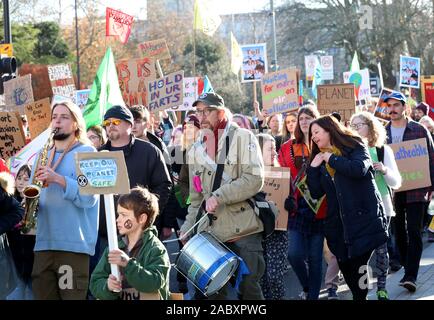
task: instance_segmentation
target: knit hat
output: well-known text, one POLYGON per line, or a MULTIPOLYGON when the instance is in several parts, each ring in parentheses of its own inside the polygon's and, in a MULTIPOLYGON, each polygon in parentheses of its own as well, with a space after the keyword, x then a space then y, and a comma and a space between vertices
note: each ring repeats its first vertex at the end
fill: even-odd
POLYGON ((132 125, 134 125, 134 118, 131 112, 126 106, 122 105, 116 105, 107 110, 107 111, 104 116, 104 120, 106 120, 110 118, 113 118, 127 121, 128 122, 132 125))
POLYGON ((419 103, 416 107, 416 109, 417 109, 423 112, 425 114, 423 115, 428 115, 429 111, 429 107, 427 103, 423 102, 419 103))

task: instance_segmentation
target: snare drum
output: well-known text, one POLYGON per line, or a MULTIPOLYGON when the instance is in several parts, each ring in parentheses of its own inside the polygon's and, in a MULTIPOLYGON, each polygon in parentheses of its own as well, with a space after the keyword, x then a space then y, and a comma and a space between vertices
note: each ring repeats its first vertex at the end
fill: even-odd
POLYGON ((202 232, 190 239, 183 248, 178 256, 174 267, 195 285, 204 295, 209 296, 215 293, 223 287, 238 268, 239 260, 237 256, 210 233, 206 232, 202 232))

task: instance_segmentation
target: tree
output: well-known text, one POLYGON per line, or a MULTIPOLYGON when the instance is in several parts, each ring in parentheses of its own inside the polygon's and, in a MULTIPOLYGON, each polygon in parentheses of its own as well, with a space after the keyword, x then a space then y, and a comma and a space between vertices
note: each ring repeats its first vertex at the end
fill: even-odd
POLYGON ((33 51, 33 56, 37 59, 37 63, 44 64, 52 64, 69 61, 72 61, 71 53, 65 41, 61 38, 60 29, 56 22, 42 22, 34 25, 35 28, 39 30, 35 47, 33 51))

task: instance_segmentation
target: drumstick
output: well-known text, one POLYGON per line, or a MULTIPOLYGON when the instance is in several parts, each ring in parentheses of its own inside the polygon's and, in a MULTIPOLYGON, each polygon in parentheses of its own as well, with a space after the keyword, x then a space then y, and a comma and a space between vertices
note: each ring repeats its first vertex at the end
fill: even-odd
POLYGON ((177 241, 182 240, 200 223, 201 223, 203 219, 209 215, 209 214, 207 211, 206 214, 201 217, 187 232, 185 232, 183 236, 175 239, 167 240, 162 241, 162 243, 168 243, 177 241))

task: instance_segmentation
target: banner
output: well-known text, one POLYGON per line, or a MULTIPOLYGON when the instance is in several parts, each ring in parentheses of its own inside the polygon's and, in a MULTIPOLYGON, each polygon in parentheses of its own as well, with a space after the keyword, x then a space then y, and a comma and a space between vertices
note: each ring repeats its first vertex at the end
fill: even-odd
POLYGON ((170 111, 185 111, 192 110, 194 109, 193 104, 197 99, 198 95, 198 77, 188 77, 183 80, 184 87, 183 104, 175 107, 171 107, 170 111))
POLYGON ((120 11, 115 10, 111 8, 107 7, 106 10, 106 36, 117 36, 119 40, 124 44, 127 42, 130 34, 133 21, 133 17, 120 11))
POLYGON ((85 89, 83 90, 77 90, 75 96, 75 102, 82 112, 83 112, 90 94, 91 90, 89 89, 85 89))
POLYGON ((31 75, 29 74, 24 76, 18 77, 4 82, 5 110, 10 111, 16 111, 23 116, 25 105, 34 101, 32 85, 31 79, 31 75))
POLYGON ((434 118, 434 76, 424 76, 421 78, 422 96, 422 101, 426 102, 430 107, 429 117, 430 116, 433 120, 434 118))
POLYGON ((333 56, 321 56, 320 59, 321 66, 322 72, 322 80, 333 80, 334 78, 333 58, 333 56))
POLYGON ((402 184, 400 188, 394 192, 399 192, 417 189, 431 186, 429 156, 426 139, 421 137, 421 139, 411 140, 389 145, 392 149, 394 153, 397 165, 402 177, 402 184))
POLYGON ((284 208, 285 199, 288 197, 290 189, 290 172, 289 168, 279 167, 265 167, 264 181, 264 185, 262 191, 266 193, 266 199, 274 202, 279 210, 279 214, 276 221, 276 230, 280 230, 287 231, 288 216, 288 212, 284 208))
POLYGON ((149 97, 148 108, 150 112, 155 112, 165 110, 178 105, 183 102, 183 92, 184 86, 183 81, 184 75, 184 71, 178 71, 168 75, 161 79, 155 80, 148 82, 148 87, 149 97))
POLYGON ((30 133, 31 138, 35 138, 49 127, 51 122, 51 107, 49 98, 45 98, 45 99, 34 102, 25 106, 25 113, 27 117, 30 133))
POLYGON ((170 60, 171 58, 169 50, 165 39, 159 39, 155 40, 144 42, 138 45, 139 49, 141 52, 143 56, 148 58, 150 57, 156 60, 163 60, 167 59, 170 60))
POLYGON ((312 81, 314 75, 317 56, 313 55, 308 55, 310 56, 305 56, 305 63, 306 77, 307 81, 312 81))
POLYGON ((298 86, 298 70, 294 69, 289 69, 265 74, 262 78, 262 92, 263 110, 267 116, 290 111, 298 109, 299 105, 298 86))
POLYGON ((353 83, 355 87, 355 96, 357 101, 365 100, 365 101, 371 98, 371 90, 370 83, 369 70, 367 69, 351 72, 343 72, 344 83, 353 83))
POLYGON ((399 86, 403 87, 420 88, 420 58, 403 56, 400 56, 400 79, 399 86))
POLYGON ((156 79, 156 73, 154 60, 151 58, 140 58, 142 59, 124 60, 120 60, 116 65, 119 82, 119 86, 125 103, 130 106, 139 104, 147 106, 148 101, 148 96, 147 83, 156 79))
POLYGON ((48 73, 51 84, 53 95, 58 95, 73 99, 75 98, 75 93, 76 89, 71 68, 69 64, 59 64, 57 65, 52 65, 48 66, 48 73))
POLYGON ((387 88, 383 88, 380 95, 379 100, 375 109, 374 115, 379 118, 388 121, 390 120, 390 116, 388 115, 387 108, 387 103, 384 102, 384 99, 393 92, 395 92, 392 90, 387 88))
POLYGON ((355 99, 354 90, 354 84, 334 84, 332 85, 319 85, 317 89, 318 95, 317 107, 321 115, 328 115, 335 111, 341 115, 343 122, 349 121, 351 117, 355 112, 356 103, 355 99))
POLYGON ((247 82, 260 81, 264 74, 268 72, 267 54, 266 47, 266 43, 261 44, 243 45, 241 48, 243 56, 242 73, 242 82, 247 82))
POLYGON ((22 124, 20 115, 16 112, 0 112, 0 158, 4 159, 5 161, 16 154, 25 144, 25 138, 22 124))

